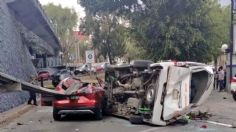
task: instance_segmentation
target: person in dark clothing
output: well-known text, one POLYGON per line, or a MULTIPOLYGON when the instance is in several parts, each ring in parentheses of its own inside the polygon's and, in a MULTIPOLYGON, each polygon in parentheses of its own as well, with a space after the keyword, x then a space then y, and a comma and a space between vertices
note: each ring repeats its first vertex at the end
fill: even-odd
MULTIPOLYGON (((33 105, 36 105, 37 107, 36 93, 33 91, 29 91, 30 97, 28 101, 28 104, 31 104, 33 100, 33 105)), ((34 78, 35 77, 31 77, 31 83, 35 85, 37 85, 36 81, 36 77, 34 78)))
POLYGON ((37 105, 36 94, 36 93, 32 91, 28 92, 30 93, 30 97, 28 101, 28 104, 31 104, 33 100, 33 105, 37 105))
POLYGON ((220 87, 220 91, 219 89, 220 93, 223 89, 224 91, 224 75, 225 73, 222 66, 219 68, 218 77, 220 87))

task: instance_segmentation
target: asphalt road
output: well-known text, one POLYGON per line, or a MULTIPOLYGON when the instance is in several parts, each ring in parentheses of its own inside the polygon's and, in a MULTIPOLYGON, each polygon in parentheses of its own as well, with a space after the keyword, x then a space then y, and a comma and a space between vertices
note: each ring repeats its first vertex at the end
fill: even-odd
POLYGON ((222 132, 222 131, 229 132, 235 132, 236 129, 224 127, 207 123, 203 121, 190 121, 187 125, 177 124, 179 123, 168 126, 164 127, 159 127, 147 125, 148 124, 142 125, 134 125, 130 124, 128 120, 121 119, 114 117, 105 117, 103 120, 99 121, 94 120, 93 116, 89 115, 77 116, 71 116, 65 117, 63 121, 54 121, 52 117, 52 107, 41 107, 39 106, 34 108, 17 119, 8 125, 0 128, 0 132, 158 132, 186 132, 194 132, 198 131, 209 132, 215 131, 222 132), (206 125, 208 128, 201 128, 202 125, 206 125))

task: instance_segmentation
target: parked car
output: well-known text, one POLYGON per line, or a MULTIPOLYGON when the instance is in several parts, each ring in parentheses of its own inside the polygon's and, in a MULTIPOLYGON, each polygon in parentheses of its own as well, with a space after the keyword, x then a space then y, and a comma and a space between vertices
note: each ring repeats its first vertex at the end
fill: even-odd
POLYGON ((75 69, 74 73, 75 75, 82 74, 91 73, 89 72, 95 73, 96 71, 96 69, 95 68, 91 66, 91 69, 89 65, 90 64, 85 64, 80 67, 75 69))
POLYGON ((236 101, 236 77, 233 77, 230 82, 230 87, 232 95, 234 100, 236 101))
POLYGON ((198 106, 204 102, 210 94, 213 88, 213 83, 214 77, 212 68, 204 64, 193 62, 171 62, 153 63, 150 61, 144 61, 140 60, 138 61, 134 61, 128 65, 113 66, 107 67, 105 75, 108 107, 112 114, 123 117, 129 119, 131 123, 137 124, 145 122, 155 125, 159 125, 163 126, 175 121, 191 111, 191 109, 198 106))
POLYGON ((40 81, 41 79, 46 80, 51 80, 52 79, 52 75, 58 70, 51 68, 43 68, 45 69, 41 69, 38 71, 38 75, 37 80, 40 81))
POLYGON ((95 66, 95 71, 98 72, 104 72, 106 67, 110 64, 108 63, 105 63, 95 66))
POLYGON ((52 75, 52 83, 55 88, 63 79, 73 76, 72 72, 70 70, 66 69, 63 69, 58 71, 52 75))
POLYGON ((55 98, 53 102, 53 116, 54 120, 61 120, 61 115, 74 114, 80 113, 93 114, 95 115, 96 119, 101 120, 103 117, 103 113, 105 106, 105 92, 103 88, 101 83, 97 82, 98 83, 92 82, 84 82, 79 79, 78 79, 71 77, 63 80, 58 85, 55 90, 59 92, 65 93, 65 94, 69 96, 55 96, 55 98))

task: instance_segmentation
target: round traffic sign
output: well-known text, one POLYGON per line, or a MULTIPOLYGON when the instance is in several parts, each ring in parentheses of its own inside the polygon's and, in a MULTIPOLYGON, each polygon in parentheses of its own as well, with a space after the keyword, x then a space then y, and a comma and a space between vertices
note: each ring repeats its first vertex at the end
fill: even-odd
POLYGON ((91 55, 90 53, 88 56, 88 59, 92 59, 93 57, 92 53, 91 55))
POLYGON ((95 61, 94 60, 95 56, 94 55, 94 51, 92 50, 87 50, 86 53, 86 63, 94 63, 95 61))

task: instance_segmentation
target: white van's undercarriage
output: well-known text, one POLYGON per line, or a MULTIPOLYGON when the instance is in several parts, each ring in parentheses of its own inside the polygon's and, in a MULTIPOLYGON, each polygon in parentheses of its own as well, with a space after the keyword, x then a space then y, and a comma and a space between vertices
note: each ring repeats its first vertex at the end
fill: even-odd
POLYGON ((208 70, 206 65, 187 65, 177 66, 172 63, 160 63, 156 64, 152 64, 147 67, 132 66, 132 65, 113 67, 106 71, 107 92, 108 96, 108 100, 112 113, 119 116, 125 117, 130 119, 131 123, 136 123, 141 122, 140 120, 156 125, 165 125, 190 112, 192 106, 197 106, 206 99, 209 95, 212 89, 213 76, 213 72, 209 69, 208 70))

